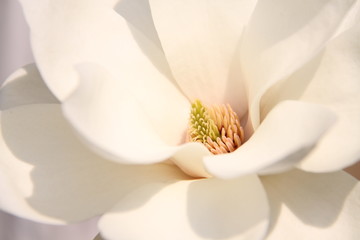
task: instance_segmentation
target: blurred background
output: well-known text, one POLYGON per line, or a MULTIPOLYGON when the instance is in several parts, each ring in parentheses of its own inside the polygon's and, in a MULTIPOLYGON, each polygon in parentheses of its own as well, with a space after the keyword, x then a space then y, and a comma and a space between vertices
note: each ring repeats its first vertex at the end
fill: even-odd
MULTIPOLYGON (((15 0, 0 0, 0 84, 13 72, 24 65, 33 62, 33 58, 30 47, 29 38, 29 30, 27 26, 19 3, 15 0)), ((27 220, 18 218, 0 211, 0 240, 55 240, 92 240, 98 232, 97 225, 97 219, 93 219, 86 222, 67 226, 52 226, 44 224, 35 223, 27 220)), ((346 170, 354 176, 360 179, 360 162, 357 165, 347 169, 346 170)))
POLYGON ((22 12, 21 8, 17 0, 0 0, 0 83, 2 83, 8 75, 18 68, 28 63, 33 62, 33 58, 31 53, 29 39, 29 30, 25 22, 22 12))

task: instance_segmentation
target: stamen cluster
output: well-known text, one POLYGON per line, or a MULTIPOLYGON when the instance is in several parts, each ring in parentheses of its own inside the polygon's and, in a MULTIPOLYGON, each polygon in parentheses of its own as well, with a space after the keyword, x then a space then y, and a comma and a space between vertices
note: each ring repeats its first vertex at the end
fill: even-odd
POLYGON ((218 154, 229 153, 234 151, 244 143, 244 132, 238 117, 229 104, 215 105, 210 107, 206 107, 197 99, 192 105, 188 136, 188 141, 199 142, 203 143, 213 154, 218 154))
POLYGON ((190 117, 190 124, 189 133, 190 141, 206 143, 208 138, 215 140, 220 136, 220 134, 216 125, 214 121, 209 114, 209 113, 206 107, 198 100, 196 100, 192 105, 190 117))

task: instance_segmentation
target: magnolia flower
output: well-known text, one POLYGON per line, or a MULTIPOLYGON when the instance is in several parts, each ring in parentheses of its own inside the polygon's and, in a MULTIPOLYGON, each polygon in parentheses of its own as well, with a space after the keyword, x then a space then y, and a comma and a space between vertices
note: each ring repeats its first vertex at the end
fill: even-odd
POLYGON ((36 62, 15 72, 1 88, 0 188, 1 194, 0 208, 13 214, 38 221, 59 224, 83 220, 101 214, 99 226, 102 235, 107 239, 301 239, 359 239, 359 183, 340 170, 356 162, 360 156, 360 86, 359 23, 359 4, 354 0, 300 1, 210 0, 144 0, 70 1, 21 0, 31 31, 32 47, 36 62))

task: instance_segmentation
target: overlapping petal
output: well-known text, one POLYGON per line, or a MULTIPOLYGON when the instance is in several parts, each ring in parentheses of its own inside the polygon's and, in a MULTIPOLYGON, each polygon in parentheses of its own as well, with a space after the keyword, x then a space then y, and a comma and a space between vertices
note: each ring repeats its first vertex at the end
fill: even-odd
POLYGON ((339 35, 343 33, 353 27, 357 25, 360 19, 360 1, 356 0, 352 8, 348 13, 345 19, 344 18, 334 37, 335 38, 339 35))
MULTIPOLYGON (((127 22, 116 10, 118 4, 118 0, 99 1, 95 0, 91 1, 83 0, 78 1, 66 0, 55 1, 41 0, 21 0, 24 11, 31 30, 32 49, 38 66, 45 81, 54 94, 61 100, 67 98, 76 87, 78 83, 78 75, 74 67, 77 63, 86 62, 96 62, 106 67, 110 73, 119 81, 134 89, 138 88, 143 83, 151 83, 155 86, 168 84, 171 75, 161 49, 138 29, 127 22)), ((167 92, 172 91, 167 86, 167 92)))
POLYGON ((293 168, 295 164, 302 160, 317 143, 323 135, 334 123, 336 118, 333 113, 322 106, 293 101, 285 101, 276 106, 267 116, 252 137, 242 146, 232 153, 213 156, 205 157, 205 164, 208 171, 215 176, 223 178, 230 178, 261 171, 264 173, 275 173, 284 171, 293 168))
POLYGON ((194 1, 190 0, 177 0, 173 1, 161 0, 149 0, 154 22, 167 59, 176 80, 183 91, 191 100, 200 99, 207 104, 230 103, 235 110, 242 116, 247 110, 246 94, 241 79, 241 71, 238 60, 235 53, 237 49, 244 27, 247 23, 255 7, 257 0, 232 0, 228 1, 212 0, 211 1, 203 0, 194 1))
POLYGON ((22 98, 22 102, 12 102, 7 109, 2 109, 0 116, 0 187, 1 193, 0 208, 4 210, 23 217, 43 222, 60 223, 78 221, 98 215, 103 213, 113 206, 120 198, 140 186, 153 182, 163 182, 187 178, 176 167, 168 165, 134 166, 115 164, 94 154, 81 144, 69 125, 63 117, 60 105, 53 102, 54 98, 49 96, 45 84, 41 84, 35 69, 32 69, 33 74, 23 75, 26 70, 22 69, 10 79, 1 91, 1 98, 10 93, 27 91, 26 99, 22 98))
POLYGON ((262 239, 266 232, 268 224, 268 208, 266 195, 257 176, 253 175, 232 180, 207 179, 203 180, 183 181, 163 187, 162 185, 149 185, 129 195, 117 204, 113 210, 102 217, 99 224, 102 235, 108 240, 123 239, 157 239, 161 240, 176 239, 231 239, 235 240, 246 239, 262 239), (146 201, 142 200, 147 198, 155 191, 157 195, 146 201))
POLYGON ((276 103, 285 99, 300 99, 309 102, 319 103, 325 106, 338 115, 338 121, 319 143, 317 147, 300 164, 301 168, 308 171, 322 172, 338 170, 347 167, 360 159, 360 128, 359 124, 360 120, 360 83, 359 79, 360 71, 360 45, 358 40, 360 36, 360 29, 358 25, 341 34, 329 43, 325 50, 303 68, 295 73, 290 78, 280 82, 269 90, 264 96, 262 100, 263 109, 264 113, 276 103))
POLYGON ((154 25, 153 19, 152 18, 149 0, 122 0, 115 5, 114 10, 126 19, 128 23, 137 29, 141 32, 155 44, 160 49, 162 49, 161 43, 154 25))
POLYGON ((56 99, 51 93, 42 80, 37 68, 35 64, 30 64, 13 73, 2 85, 0 91, 0 110, 4 110, 18 106, 31 104, 50 103, 59 103, 56 99))
MULTIPOLYGON (((62 104, 63 111, 67 119, 88 146, 100 154, 107 158, 121 163, 132 164, 150 164, 165 161, 171 158, 173 162, 190 175, 196 177, 206 177, 210 176, 205 169, 202 161, 203 157, 211 154, 201 143, 190 143, 184 144, 187 128, 190 105, 180 94, 164 94, 154 97, 150 93, 139 96, 133 94, 132 89, 119 87, 120 82, 113 78, 105 68, 93 63, 83 63, 77 67, 81 78, 81 82, 76 91, 67 99, 62 104)), ((163 87, 150 85, 144 86, 143 91, 149 91, 160 92, 163 87)))
POLYGON ((253 14, 243 40, 240 53, 242 57, 242 68, 244 71, 245 80, 247 84, 250 104, 250 114, 254 127, 258 127, 261 121, 259 109, 261 96, 265 93, 266 90, 278 81, 288 77, 319 53, 326 45, 331 38, 336 35, 338 30, 341 26, 342 21, 351 13, 356 1, 352 0, 341 0, 305 1, 301 0, 291 1, 282 0, 270 1, 259 1, 253 14))
POLYGON ((322 174, 316 174, 303 172, 298 170, 295 170, 290 172, 278 175, 260 177, 263 183, 269 198, 272 218, 272 222, 268 238, 269 240, 286 239, 345 239, 354 240, 359 239, 360 235, 359 223, 360 207, 359 203, 360 195, 360 185, 358 181, 344 172, 338 172, 322 174))
POLYGON ((20 216, 46 222, 59 223, 77 221, 103 213, 116 206, 100 220, 100 229, 107 239, 192 239, 260 239, 265 236, 268 225, 268 203, 262 182, 270 198, 274 224, 270 232, 270 240, 288 237, 283 231, 285 225, 303 238, 317 236, 321 238, 334 237, 333 232, 340 232, 350 239, 357 239, 359 234, 353 225, 360 210, 355 204, 359 197, 359 185, 342 173, 315 175, 297 170, 284 174, 259 178, 253 173, 272 174, 291 169, 302 160, 299 167, 312 171, 332 171, 350 164, 359 158, 360 130, 356 127, 359 116, 359 58, 359 30, 351 27, 357 18, 355 0, 288 1, 244 0, 234 1, 148 0, 81 0, 77 1, 21 0, 31 29, 33 50, 41 74, 62 105, 48 91, 35 66, 29 66, 13 75, 0 91, 0 189, 2 194, 0 208, 20 216), (246 116, 248 106, 251 121, 256 130, 253 136, 233 153, 214 156, 200 143, 184 143, 191 99, 199 98, 207 104, 230 103, 241 117, 246 116), (100 155, 95 154, 80 142, 73 130, 77 132, 83 141, 100 155), (157 163, 169 159, 178 166, 157 163), (179 169, 192 176, 208 178, 192 180, 179 169), (212 178, 211 174, 220 178, 233 178, 229 180, 212 178), (343 143, 337 142, 339 137, 347 140, 343 143), (337 184, 327 185, 332 180, 337 184), (334 125, 336 114, 339 119, 334 125))
POLYGON ((179 94, 172 93, 160 85, 154 85, 144 80, 144 85, 134 88, 114 79, 106 69, 96 64, 85 63, 77 67, 81 80, 78 89, 63 103, 64 113, 69 121, 87 142, 96 149, 110 158, 124 162, 143 163, 151 163, 165 160, 170 157, 177 148, 175 147, 185 138, 189 107, 189 102, 179 94), (157 92, 157 96, 152 95, 157 92))

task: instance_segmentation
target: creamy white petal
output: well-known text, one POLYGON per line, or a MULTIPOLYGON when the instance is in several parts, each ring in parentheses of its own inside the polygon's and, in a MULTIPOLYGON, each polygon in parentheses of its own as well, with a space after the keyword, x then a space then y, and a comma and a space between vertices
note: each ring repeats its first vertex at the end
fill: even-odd
POLYGON ((177 151, 171 156, 171 161, 179 167, 186 173, 191 176, 198 178, 199 177, 203 177, 207 178, 212 176, 206 170, 203 162, 203 158, 207 156, 213 155, 209 151, 203 144, 195 142, 191 142, 193 143, 188 143, 184 145, 177 151))
POLYGON ((58 223, 78 221, 102 214, 113 206, 119 199, 140 186, 153 182, 160 182, 184 178, 183 174, 176 167, 167 165, 135 166, 122 165, 108 161, 94 154, 81 144, 66 121, 62 116, 60 106, 56 104, 33 104, 9 109, 1 112, 0 151, 0 189, 1 195, 0 208, 13 214, 38 221, 58 223))
POLYGON ((149 0, 123 0, 118 2, 114 8, 116 12, 117 12, 127 20, 127 22, 144 34, 147 37, 160 49, 162 49, 162 47, 157 33, 154 24, 151 13, 150 5, 149 4, 149 0))
POLYGON ((189 115, 190 105, 181 95, 174 95, 162 86, 154 85, 146 82, 134 88, 115 79, 103 68, 95 64, 85 63, 78 66, 81 82, 78 88, 63 104, 65 116, 85 140, 98 150, 110 158, 129 163, 149 163, 165 160, 173 154, 179 144, 184 142, 189 115))
POLYGON ((163 0, 149 0, 155 25, 167 59, 174 76, 180 87, 191 100, 200 99, 207 104, 220 103, 230 103, 235 110, 242 116, 247 110, 247 105, 246 96, 242 82, 238 59, 234 58, 243 30, 249 19, 257 1, 255 0, 232 0, 228 1, 216 0, 199 0, 195 1, 191 0, 177 0, 173 1, 163 0))
POLYGON ((299 240, 308 239, 326 239, 333 240, 338 239, 357 240, 360 236, 360 230, 359 226, 360 220, 360 206, 359 202, 360 196, 360 185, 358 181, 344 172, 338 172, 323 174, 314 174, 296 170, 284 174, 262 177, 261 178, 269 198, 272 218, 272 225, 269 232, 268 240, 289 239, 299 240))
POLYGON ((3 110, 17 106, 30 104, 47 103, 58 103, 58 102, 41 79, 41 77, 35 64, 30 64, 23 67, 14 72, 2 85, 0 91, 0 110, 3 110))
POLYGON ((100 220, 99 225, 101 233, 107 240, 132 239, 142 240, 149 239, 165 240, 172 239, 177 240, 190 239, 195 240, 206 239, 241 240, 261 239, 265 235, 268 224, 268 211, 267 198, 259 180, 255 175, 232 180, 208 179, 178 182, 167 186, 159 185, 150 185, 130 194, 125 198, 110 212, 104 215, 100 220))
POLYGON ((334 38, 343 33, 351 28, 355 26, 359 23, 360 19, 360 1, 358 0, 356 0, 356 2, 350 11, 347 15, 345 19, 342 21, 341 25, 338 29, 336 34, 335 34, 334 38))
POLYGON ((319 53, 333 36, 337 34, 343 20, 346 19, 352 8, 355 4, 355 0, 321 0, 323 1, 301 0, 288 1, 284 0, 278 0, 274 1, 259 1, 250 22, 244 37, 241 49, 242 61, 242 65, 248 89, 250 105, 250 112, 252 121, 255 128, 260 124, 259 105, 261 97, 270 86, 290 75, 319 53))
POLYGON ((136 89, 129 89, 126 85, 122 86, 120 82, 113 79, 105 69, 95 64, 85 63, 77 67, 82 80, 78 88, 62 105, 65 116, 86 143, 95 151, 107 158, 118 162, 130 164, 149 164, 170 159, 188 174, 195 177, 206 177, 210 176, 204 168, 202 161, 203 157, 211 153, 200 143, 190 143, 184 144, 189 117, 190 105, 184 98, 169 93, 162 86, 152 85, 143 85, 136 89), (160 94, 156 96, 151 94, 155 92, 160 94))
POLYGON ((163 53, 151 40, 130 24, 113 9, 117 7, 118 0, 108 0, 102 1, 94 0, 90 1, 86 0, 57 0, 53 1, 45 0, 21 0, 24 11, 31 30, 32 49, 38 66, 43 77, 49 87, 60 100, 65 99, 75 89, 78 82, 78 75, 74 68, 76 64, 86 61, 96 62, 106 67, 116 79, 136 89, 141 82, 151 83, 158 86, 164 86, 175 95, 177 90, 170 83, 167 77, 171 77, 170 71, 164 59, 163 53))
POLYGON ((231 153, 212 156, 204 158, 206 169, 215 176, 222 178, 231 178, 256 172, 271 173, 279 172, 287 170, 291 168, 303 158, 316 144, 323 135, 335 122, 335 117, 332 112, 318 105, 309 104, 301 102, 289 101, 284 101, 274 108, 267 116, 259 127, 247 142, 235 151, 231 153))
POLYGON ((309 171, 322 172, 339 170, 351 165, 360 159, 360 83, 359 79, 360 73, 360 45, 359 41, 360 35, 360 28, 358 28, 343 34, 330 45, 322 61, 321 65, 314 78, 311 82, 307 90, 302 97, 303 100, 319 103, 326 105, 338 115, 339 120, 318 146, 305 160, 300 163, 300 168, 309 171), (320 96, 317 92, 321 92, 320 96))
POLYGON ((299 167, 307 171, 323 172, 339 170, 351 165, 360 159, 360 83, 359 79, 360 73, 360 28, 358 24, 357 27, 348 30, 330 42, 326 49, 318 57, 288 79, 280 82, 269 90, 264 96, 262 102, 264 107, 263 111, 265 112, 278 102, 287 99, 298 99, 321 104, 327 107, 338 115, 338 121, 327 133, 314 150, 300 163, 299 167))

